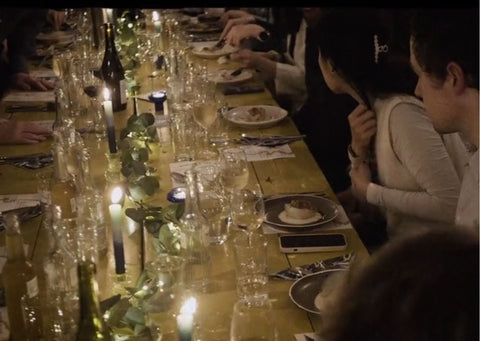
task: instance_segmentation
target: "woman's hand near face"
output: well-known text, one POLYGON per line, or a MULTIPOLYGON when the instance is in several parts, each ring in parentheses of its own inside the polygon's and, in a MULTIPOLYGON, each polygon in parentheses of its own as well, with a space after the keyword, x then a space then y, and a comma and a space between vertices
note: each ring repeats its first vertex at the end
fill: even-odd
POLYGON ((350 125, 352 138, 351 146, 354 153, 360 158, 365 159, 368 157, 369 147, 372 139, 376 132, 376 119, 373 111, 368 109, 364 104, 360 104, 349 114, 348 119, 350 125))

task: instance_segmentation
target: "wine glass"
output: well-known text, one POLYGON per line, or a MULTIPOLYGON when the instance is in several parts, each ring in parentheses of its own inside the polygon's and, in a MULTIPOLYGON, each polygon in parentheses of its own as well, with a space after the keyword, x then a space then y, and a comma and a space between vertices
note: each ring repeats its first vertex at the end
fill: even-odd
POLYGON ((234 306, 230 328, 230 341, 255 340, 273 341, 277 340, 277 335, 271 303, 266 299, 261 299, 252 301, 241 300, 237 301, 234 306))
POLYGON ((265 218, 265 208, 262 191, 259 184, 255 183, 233 193, 231 205, 231 216, 233 224, 247 233, 248 240, 248 244, 252 245, 252 235, 262 224, 265 218))
POLYGON ((93 128, 96 135, 99 139, 106 137, 106 121, 103 110, 101 104, 98 100, 98 96, 99 96, 103 87, 103 80, 97 77, 98 70, 93 67, 95 66, 86 65, 83 71, 83 90, 85 94, 89 97, 90 103, 89 107, 88 112, 93 124, 93 128))
POLYGON ((225 148, 220 151, 220 182, 227 193, 232 194, 234 191, 242 189, 247 186, 249 179, 249 170, 246 155, 243 149, 234 147, 232 148, 225 148))
POLYGON ((200 158, 211 159, 218 155, 210 150, 209 138, 208 136, 210 127, 214 124, 218 117, 217 102, 214 100, 215 96, 215 83, 208 81, 204 81, 201 88, 193 102, 193 117, 195 121, 203 130, 203 144, 202 142, 200 158))

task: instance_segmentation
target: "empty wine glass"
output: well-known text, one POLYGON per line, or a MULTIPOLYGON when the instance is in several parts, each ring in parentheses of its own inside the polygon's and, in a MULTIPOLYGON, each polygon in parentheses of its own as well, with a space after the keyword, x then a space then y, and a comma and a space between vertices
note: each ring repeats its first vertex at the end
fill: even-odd
POLYGON ((272 307, 268 299, 261 299, 251 301, 241 300, 237 301, 234 306, 233 311, 230 329, 230 341, 236 341, 254 340, 273 341, 277 340, 277 331, 275 325, 272 307))
POLYGON ((265 217, 265 209, 262 191, 259 184, 255 183, 233 193, 231 205, 231 216, 233 224, 247 233, 248 239, 248 244, 251 245, 252 235, 257 229, 259 229, 263 222, 265 217))

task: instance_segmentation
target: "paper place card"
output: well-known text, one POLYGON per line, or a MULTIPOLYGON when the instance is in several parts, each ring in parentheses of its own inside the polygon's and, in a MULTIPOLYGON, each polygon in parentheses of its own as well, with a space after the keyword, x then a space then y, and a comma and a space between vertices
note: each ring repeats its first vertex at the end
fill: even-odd
POLYGON ((300 334, 295 334, 295 337, 296 341, 322 341, 322 340, 318 334, 314 333, 298 333, 300 334))
POLYGON ((55 96, 54 91, 14 91, 7 94, 3 99, 4 102, 55 102, 55 96))
MULTIPOLYGON (((195 165, 202 164, 217 163, 217 161, 180 161, 182 162, 178 162, 170 163, 169 167, 170 169, 170 173, 177 173, 183 175, 185 175, 186 170, 192 169, 195 165)), ((172 186, 174 187, 185 186, 185 183, 179 182, 180 181, 175 181, 175 177, 171 177, 172 181, 172 186)))
POLYGON ((0 212, 5 212, 22 208, 38 206, 40 202, 38 194, 12 194, 10 195, 0 195, 0 212))

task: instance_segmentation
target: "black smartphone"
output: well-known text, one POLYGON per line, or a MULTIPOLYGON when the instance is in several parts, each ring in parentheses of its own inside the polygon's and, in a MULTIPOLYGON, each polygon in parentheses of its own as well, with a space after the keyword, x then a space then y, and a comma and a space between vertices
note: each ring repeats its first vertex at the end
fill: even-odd
POLYGON ((295 253, 318 252, 341 251, 346 249, 347 244, 345 235, 341 233, 324 233, 318 234, 284 234, 279 236, 280 250, 285 253, 295 253))

